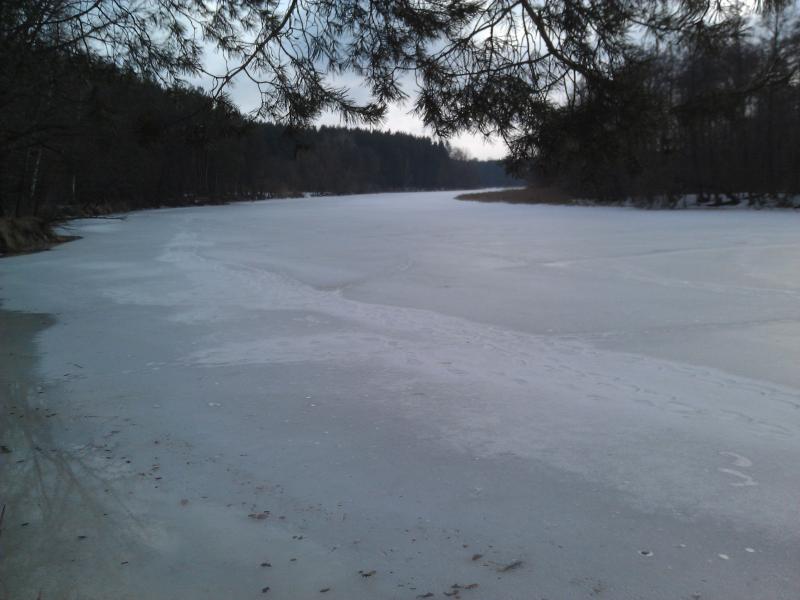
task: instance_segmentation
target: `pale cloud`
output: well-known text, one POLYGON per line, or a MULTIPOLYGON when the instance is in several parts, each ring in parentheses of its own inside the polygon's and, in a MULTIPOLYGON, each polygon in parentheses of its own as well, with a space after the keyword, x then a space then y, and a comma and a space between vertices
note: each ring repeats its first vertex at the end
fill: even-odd
MULTIPOLYGON (((402 103, 392 104, 389 108, 385 121, 375 129, 429 136, 433 136, 432 132, 425 128, 420 118, 413 113, 413 101, 409 99, 402 103)), ((506 156, 506 148, 502 141, 496 138, 487 139, 483 136, 469 133, 463 133, 448 140, 452 145, 465 151, 470 157, 482 159, 498 159, 506 156)), ((238 78, 229 84, 228 92, 231 98, 243 112, 249 113, 258 107, 260 99, 256 85, 244 78, 238 78)), ((360 85, 359 80, 353 75, 345 75, 336 79, 337 83, 350 89, 355 100, 363 102, 367 100, 368 94, 360 85)), ((326 113, 317 122, 321 125, 342 125, 340 118, 332 113, 326 113)), ((208 88, 202 80, 197 80, 195 84, 208 88)), ((411 83, 406 81, 406 90, 411 93, 411 83)))
MULTIPOLYGON (((403 132, 418 135, 433 136, 432 132, 425 128, 421 120, 412 110, 412 102, 408 101, 402 104, 396 103, 390 106, 384 123, 374 129, 387 130, 395 132, 403 132)), ((503 158, 506 154, 506 149, 502 141, 495 138, 486 139, 482 136, 468 133, 462 133, 449 140, 452 146, 459 148, 467 152, 470 157, 482 159, 496 159, 503 158)), ((319 120, 319 124, 336 125, 342 124, 338 116, 333 114, 326 114, 319 120)))

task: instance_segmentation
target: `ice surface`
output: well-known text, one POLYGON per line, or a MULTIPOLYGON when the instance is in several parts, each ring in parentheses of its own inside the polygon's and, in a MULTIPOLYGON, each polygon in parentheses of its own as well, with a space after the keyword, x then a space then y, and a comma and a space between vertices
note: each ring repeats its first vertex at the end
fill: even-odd
MULTIPOLYGON (((69 227, 85 238, 47 252, 0 261, 0 293, 7 309, 55 315, 56 322, 38 334, 37 400, 59 415, 47 420, 49 442, 67 457, 45 482, 63 496, 58 514, 31 509, 34 528, 13 535, 21 550, 49 535, 44 566, 33 583, 19 575, 11 581, 29 597, 54 588, 85 598, 257 597, 290 598, 334 598, 407 598, 459 590, 461 598, 797 598, 800 594, 800 368, 800 214, 782 211, 664 211, 485 204, 454 201, 452 192, 322 198, 133 213, 123 221, 75 221, 69 227), (72 555, 74 525, 98 520, 96 543, 72 555), (80 480, 80 494, 62 483, 80 480)), ((18 558, 13 570, 24 575, 26 561, 18 558)))

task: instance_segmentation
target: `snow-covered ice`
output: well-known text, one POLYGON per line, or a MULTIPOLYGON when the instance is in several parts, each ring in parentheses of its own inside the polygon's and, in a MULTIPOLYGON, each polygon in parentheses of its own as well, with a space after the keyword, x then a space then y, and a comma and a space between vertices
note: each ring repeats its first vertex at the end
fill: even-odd
POLYGON ((84 238, 48 252, 0 260, 0 292, 4 309, 49 315, 36 338, 36 377, 11 389, 14 403, 57 413, 25 433, 62 458, 45 462, 37 489, 31 491, 31 460, 6 467, 4 485, 30 525, 11 534, 17 553, 0 571, 23 596, 103 598, 317 598, 393 598, 440 597, 526 599, 551 598, 800 598, 800 214, 786 211, 655 211, 456 202, 451 192, 306 199, 134 213, 121 220, 82 220, 69 226, 84 238))

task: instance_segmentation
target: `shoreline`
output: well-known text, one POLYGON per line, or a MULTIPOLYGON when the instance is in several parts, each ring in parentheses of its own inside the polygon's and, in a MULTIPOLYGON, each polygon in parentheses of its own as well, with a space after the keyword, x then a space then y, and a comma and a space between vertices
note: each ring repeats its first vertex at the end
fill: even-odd
POLYGON ((0 218, 0 258, 48 250, 56 245, 79 239, 79 236, 63 235, 56 233, 55 229, 63 224, 66 220, 50 221, 35 217, 22 217, 18 218, 0 218))
MULTIPOLYGON (((772 199, 762 203, 759 196, 743 195, 740 199, 710 202, 699 202, 695 196, 690 194, 671 199, 660 196, 644 200, 632 198, 611 202, 603 202, 572 197, 560 190, 552 187, 530 188, 485 188, 472 191, 452 190, 415 190, 410 193, 426 193, 438 191, 461 192, 454 196, 454 200, 492 204, 572 206, 606 208, 610 207, 649 210, 800 210, 800 197, 772 199)), ((0 259, 8 257, 50 250, 58 245, 80 239, 80 236, 58 234, 56 230, 73 220, 86 219, 117 219, 124 220, 126 215, 138 212, 164 209, 226 206, 264 201, 312 198, 324 198, 371 195, 370 193, 334 194, 320 193, 311 195, 295 193, 280 196, 218 200, 192 204, 163 204, 155 206, 115 211, 110 208, 64 216, 51 220, 35 217, 0 218, 0 259)), ((379 194, 409 193, 408 191, 386 191, 379 194)))
MULTIPOLYGON (((283 194, 269 194, 255 197, 223 198, 211 198, 200 201, 181 203, 163 203, 155 205, 132 208, 125 206, 87 206, 74 213, 62 213, 46 218, 35 216, 11 217, 0 217, 0 258, 45 251, 64 243, 80 239, 80 236, 65 235, 57 234, 55 230, 73 220, 88 219, 97 219, 124 220, 126 215, 144 211, 181 208, 216 207, 267 201, 371 195, 377 193, 382 194, 409 193, 409 190, 389 190, 380 192, 351 192, 339 193, 317 192, 287 192, 283 194)), ((464 191, 460 189, 414 189, 410 193, 426 193, 446 191, 459 192, 464 191)), ((496 188, 475 188, 479 190, 496 188)))
POLYGON ((613 201, 604 201, 587 198, 574 197, 557 188, 551 187, 527 187, 462 193, 456 196, 456 200, 484 203, 496 203, 520 205, 555 205, 589 207, 606 207, 633 208, 645 210, 729 210, 733 209, 746 210, 800 210, 800 196, 783 194, 783 197, 773 197, 766 194, 708 194, 707 199, 703 200, 696 194, 684 194, 675 196, 655 195, 651 197, 629 197, 613 201))

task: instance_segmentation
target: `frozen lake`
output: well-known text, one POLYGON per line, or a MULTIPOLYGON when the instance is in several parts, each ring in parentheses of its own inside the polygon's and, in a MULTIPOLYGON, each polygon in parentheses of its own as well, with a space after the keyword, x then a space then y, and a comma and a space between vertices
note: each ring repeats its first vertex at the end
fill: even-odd
POLYGON ((640 211, 627 209, 500 205, 453 201, 453 192, 291 200, 134 213, 121 220, 81 220, 70 227, 84 238, 48 252, 0 260, 0 295, 5 313, 1 442, 14 452, 0 455, 3 501, 8 507, 3 525, 0 598, 150 598, 402 599, 459 597, 467 599, 798 599, 800 590, 800 213, 781 211, 640 211))

